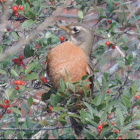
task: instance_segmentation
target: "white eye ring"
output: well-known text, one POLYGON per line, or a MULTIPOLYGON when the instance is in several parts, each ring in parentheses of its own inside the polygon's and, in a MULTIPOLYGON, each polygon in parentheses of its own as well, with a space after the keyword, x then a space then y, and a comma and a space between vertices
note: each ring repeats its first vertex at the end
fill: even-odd
POLYGON ((74 34, 80 32, 79 28, 75 26, 73 26, 72 30, 72 34, 74 34))
POLYGON ((73 27, 73 31, 75 32, 79 32, 80 31, 76 28, 78 27, 73 27))

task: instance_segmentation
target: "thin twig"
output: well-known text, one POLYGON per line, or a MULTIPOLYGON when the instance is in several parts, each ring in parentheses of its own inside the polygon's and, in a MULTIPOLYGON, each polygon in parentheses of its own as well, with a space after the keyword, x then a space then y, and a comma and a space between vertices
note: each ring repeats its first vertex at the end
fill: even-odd
POLYGON ((60 129, 69 128, 73 126, 71 125, 69 126, 60 127, 46 128, 23 128, 25 129, 19 128, 0 128, 0 131, 5 131, 9 130, 18 131, 34 131, 47 130, 51 130, 60 129))

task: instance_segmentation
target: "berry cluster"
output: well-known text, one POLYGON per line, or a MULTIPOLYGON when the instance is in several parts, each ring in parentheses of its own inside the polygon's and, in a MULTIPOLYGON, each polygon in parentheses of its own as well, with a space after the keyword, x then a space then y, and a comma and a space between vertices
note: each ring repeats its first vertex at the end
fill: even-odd
POLYGON ((108 41, 105 43, 105 45, 113 47, 111 48, 114 49, 117 47, 115 46, 111 43, 108 41))
POLYGON ((14 61, 12 62, 19 65, 17 66, 19 66, 23 65, 23 61, 21 61, 25 58, 24 57, 21 53, 19 56, 19 58, 15 58, 11 61, 14 61))
MULTIPOLYGON (((102 124, 98 124, 97 129, 97 130, 99 137, 103 126, 103 124, 101 125, 102 124)), ((105 124, 104 123, 104 125, 105 125, 105 124)))
MULTIPOLYGON (((12 110, 8 109, 10 105, 8 100, 6 98, 4 101, 4 105, 2 104, 0 104, 0 107, 6 109, 6 111, 9 115, 11 112, 11 111, 12 110)), ((0 113, 0 118, 1 120, 2 116, 0 113)))
POLYGON ((47 79, 43 77, 40 77, 40 79, 41 79, 43 83, 47 83, 47 79))
POLYGON ((19 7, 16 5, 15 5, 12 7, 13 13, 15 16, 18 16, 18 11, 23 11, 24 7, 23 9, 23 6, 19 6, 19 7))
POLYGON ((24 86, 25 84, 25 83, 19 80, 15 80, 14 83, 14 84, 18 86, 15 86, 15 90, 19 90, 19 86, 17 85, 21 85, 24 86))

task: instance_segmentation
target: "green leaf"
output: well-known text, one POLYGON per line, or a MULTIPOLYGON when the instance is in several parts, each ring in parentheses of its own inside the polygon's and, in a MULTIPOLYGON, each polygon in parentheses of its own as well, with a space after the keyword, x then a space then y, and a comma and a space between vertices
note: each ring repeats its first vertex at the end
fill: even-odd
POLYGON ((118 108, 116 109, 116 113, 118 120, 119 120, 121 125, 123 125, 124 121, 124 119, 122 111, 121 112, 120 108, 118 108))
POLYGON ((22 27, 22 29, 26 29, 31 27, 33 25, 34 21, 31 19, 29 20, 25 20, 27 21, 23 22, 22 27))
POLYGON ((3 48, 4 47, 0 46, 0 54, 3 52, 3 48))
POLYGON ((18 36, 16 32, 12 32, 13 37, 14 37, 17 41, 19 37, 18 36))
POLYGON ((24 51, 24 55, 25 57, 29 57, 34 55, 34 50, 29 46, 31 45, 26 45, 24 51))
POLYGON ((128 96, 124 95, 123 97, 122 95, 122 102, 127 109, 130 107, 130 102, 131 104, 130 99, 128 96))
POLYGON ((55 95, 53 94, 51 94, 51 99, 50 97, 51 104, 52 106, 56 106, 56 104, 55 95))
POLYGON ((78 17, 81 19, 85 18, 84 17, 83 11, 78 11, 78 17))
POLYGON ((140 125, 138 126, 134 127, 138 130, 140 130, 140 125))
POLYGON ((11 110, 17 114, 21 114, 20 115, 22 114, 20 110, 18 108, 12 107, 11 106, 11 110))
POLYGON ((134 95, 137 89, 138 88, 134 85, 133 84, 130 88, 130 91, 131 95, 134 95))
POLYGON ((65 86, 64 80, 61 78, 60 81, 60 85, 61 91, 64 91, 66 87, 65 86))
POLYGON ((25 76, 25 80, 33 80, 38 79, 38 77, 37 73, 33 72, 30 74, 25 76))
POLYGON ((33 63, 29 64, 26 70, 25 71, 25 75, 35 68, 38 63, 38 61, 36 59, 33 63))
POLYGON ((7 74, 5 71, 0 69, 0 74, 5 75, 7 74))
POLYGON ((57 112, 59 112, 65 109, 61 107, 54 107, 53 106, 52 111, 57 112))
POLYGON ((5 90, 6 97, 9 101, 10 98, 9 98, 11 95, 13 91, 13 88, 9 88, 5 90))
POLYGON ((11 69, 11 74, 16 77, 19 77, 18 73, 13 69, 11 69))
POLYGON ((103 93, 102 93, 98 96, 95 97, 92 101, 92 102, 95 106, 99 106, 104 99, 105 97, 106 92, 105 92, 103 93))
POLYGON ((88 74, 90 75, 86 75, 82 77, 82 80, 86 80, 90 78, 90 77, 94 75, 92 74, 88 74))
POLYGON ((125 134, 132 126, 136 125, 140 125, 140 120, 135 120, 137 121, 133 121, 127 125, 128 126, 123 127, 122 131, 119 133, 125 134))
POLYGON ((127 57, 129 58, 125 58, 126 64, 129 65, 132 63, 133 59, 133 55, 131 54, 127 57))
POLYGON ((117 62, 120 67, 125 68, 126 66, 124 62, 118 60, 117 62))
POLYGON ((33 99, 34 98, 30 97, 27 102, 28 102, 28 106, 31 107, 33 103, 33 99))
POLYGON ((94 112, 93 111, 93 107, 89 104, 85 102, 84 103, 87 107, 89 110, 91 114, 92 116, 94 112))
POLYGON ((30 120, 28 115, 26 115, 26 119, 25 122, 28 128, 32 128, 31 121, 32 120, 30 120))
POLYGON ((16 123, 16 127, 18 127, 18 118, 16 113, 13 113, 15 122, 16 123))
POLYGON ((50 99, 50 98, 52 94, 56 94, 56 92, 52 89, 50 89, 47 93, 43 93, 42 96, 42 101, 44 101, 50 99))
POLYGON ((52 134, 57 140, 59 136, 58 133, 58 129, 54 129, 56 130, 52 130, 52 134))
POLYGON ((83 107, 80 111, 81 121, 83 124, 85 121, 86 115, 84 110, 83 107))
POLYGON ((99 139, 95 136, 97 135, 93 135, 95 134, 90 131, 86 129, 84 129, 85 132, 88 139, 99 139))
MULTIPOLYGON (((29 12, 28 17, 29 15, 31 19, 34 20, 36 19, 36 15, 35 11, 32 11, 34 10, 30 8, 28 11, 29 12)), ((34 21, 33 20, 33 22, 34 22, 34 21)))

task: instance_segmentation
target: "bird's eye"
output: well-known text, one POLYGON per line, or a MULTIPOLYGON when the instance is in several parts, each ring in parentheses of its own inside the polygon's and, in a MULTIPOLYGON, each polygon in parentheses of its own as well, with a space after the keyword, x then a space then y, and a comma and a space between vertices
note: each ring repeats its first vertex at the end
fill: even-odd
POLYGON ((75 27, 74 26, 73 31, 76 33, 80 31, 75 27))

